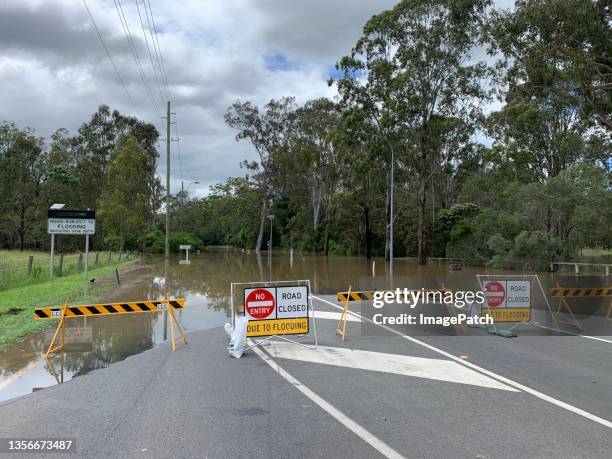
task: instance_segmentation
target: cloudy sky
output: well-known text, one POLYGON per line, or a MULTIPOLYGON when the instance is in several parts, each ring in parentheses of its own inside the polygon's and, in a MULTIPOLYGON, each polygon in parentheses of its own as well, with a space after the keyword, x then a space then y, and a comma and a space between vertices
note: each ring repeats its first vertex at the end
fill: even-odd
MULTIPOLYGON (((171 95, 175 105, 177 128, 172 137, 180 137, 180 154, 175 142, 172 146, 172 193, 180 190, 181 183, 201 182, 190 187, 190 193, 205 194, 210 185, 244 173, 239 166, 241 160, 255 157, 248 145, 235 143, 234 131, 225 126, 223 116, 226 108, 237 99, 250 100, 259 105, 285 95, 294 95, 300 103, 314 97, 335 96, 335 89, 327 87, 327 80, 337 59, 351 50, 367 18, 395 4, 393 0, 149 0, 153 14, 171 95)), ((153 123, 161 130, 163 103, 146 47, 137 4, 149 38, 143 0, 121 0, 123 11, 153 97, 149 95, 130 49, 114 0, 85 0, 131 97, 130 101, 98 37, 82 0, 0 0, 0 119, 34 128, 40 136, 48 136, 61 126, 75 132, 103 102, 122 112, 153 123)), ((165 177, 165 146, 161 151, 159 174, 165 177)), ((498 0, 497 4, 507 7, 513 0, 498 0)))

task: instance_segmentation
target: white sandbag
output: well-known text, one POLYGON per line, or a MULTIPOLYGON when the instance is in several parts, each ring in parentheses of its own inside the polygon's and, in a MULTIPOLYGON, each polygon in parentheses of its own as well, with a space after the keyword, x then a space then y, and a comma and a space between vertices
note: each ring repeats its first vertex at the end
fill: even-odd
POLYGON ((248 321, 247 317, 241 316, 243 317, 236 317, 235 323, 235 327, 231 336, 230 342, 228 346, 228 350, 231 356, 235 358, 240 358, 242 355, 246 346, 246 338, 248 321))

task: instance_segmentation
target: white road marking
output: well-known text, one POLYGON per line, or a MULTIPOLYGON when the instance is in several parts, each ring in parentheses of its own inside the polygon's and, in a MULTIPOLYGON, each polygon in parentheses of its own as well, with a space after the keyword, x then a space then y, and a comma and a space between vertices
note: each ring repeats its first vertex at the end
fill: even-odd
MULTIPOLYGON (((389 458, 400 459, 404 457, 381 440, 376 437, 364 428, 315 393, 281 367, 264 352, 256 347, 251 349, 275 371, 316 404, 343 425, 383 455, 389 458)), ((249 345, 253 344, 250 339, 249 345)), ((308 351, 313 353, 316 351, 308 351)))
POLYGON ((262 346, 272 357, 303 361, 314 363, 353 368, 356 369, 381 372, 436 380, 518 392, 513 388, 449 360, 425 358, 360 350, 334 347, 319 346, 315 352, 293 343, 269 341, 262 346))
MULTIPOLYGON (((317 310, 313 312, 316 319, 329 319, 339 321, 342 314, 340 313, 325 311, 321 311, 317 310)), ((349 314, 347 317, 347 321, 356 322, 361 322, 360 318, 349 314)), ((312 317, 312 311, 310 311, 310 317, 312 317)))
MULTIPOLYGON (((470 362, 461 359, 443 350, 419 340, 413 337, 405 335, 398 331, 384 325, 375 324, 395 334, 453 360, 463 365, 473 369, 507 384, 566 410, 579 415, 604 426, 612 429, 612 422, 569 404, 528 387, 510 379, 485 369, 470 362)), ((311 296, 338 309, 343 308, 329 301, 314 295, 311 296)), ((375 322, 363 317, 360 314, 352 313, 373 324, 375 322)))
MULTIPOLYGON (((603 338, 587 335, 580 334, 565 330, 561 330, 561 333, 585 338, 595 340, 612 344, 612 341, 603 338)), ((538 326, 542 328, 548 329, 553 331, 557 331, 557 329, 545 326, 544 326, 540 324, 538 326)))
POLYGON ((612 341, 604 339, 603 338, 586 335, 574 334, 576 336, 581 336, 581 337, 599 341, 610 343, 612 344, 612 341))

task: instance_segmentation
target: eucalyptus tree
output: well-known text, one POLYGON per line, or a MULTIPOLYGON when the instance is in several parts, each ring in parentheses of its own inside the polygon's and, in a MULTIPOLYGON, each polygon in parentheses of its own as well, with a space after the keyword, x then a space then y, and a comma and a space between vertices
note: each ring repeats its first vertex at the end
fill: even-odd
POLYGON ((340 121, 341 113, 339 107, 331 100, 324 98, 307 101, 304 106, 297 109, 296 118, 295 141, 293 145, 304 167, 303 171, 294 171, 293 177, 300 172, 304 174, 309 190, 313 219, 313 231, 317 231, 318 225, 323 224, 324 228, 323 253, 327 256, 329 251, 330 224, 333 216, 335 202, 334 198, 338 188, 340 172, 339 163, 339 150, 344 145, 336 140, 336 136, 340 121))
POLYGON ((295 109, 295 100, 291 97, 286 97, 279 100, 272 100, 265 105, 262 111, 250 102, 237 101, 227 109, 225 116, 226 123, 231 127, 237 130, 236 141, 246 140, 253 146, 259 157, 259 161, 245 161, 241 164, 253 173, 252 178, 260 194, 261 203, 259 228, 255 251, 260 252, 262 244, 269 202, 276 194, 276 183, 278 178, 279 162, 276 158, 287 149, 290 142, 295 109))
POLYGON ((413 165, 415 178, 418 183, 417 203, 418 213, 417 234, 419 264, 426 264, 427 238, 426 204, 432 170, 440 153, 439 140, 434 137, 436 120, 440 118, 452 118, 463 121, 456 126, 469 127, 472 120, 479 116, 479 101, 487 97, 482 80, 490 74, 485 62, 474 62, 473 55, 476 47, 482 44, 484 26, 488 15, 489 0, 403 0, 392 9, 374 16, 364 25, 363 35, 357 42, 350 55, 341 59, 336 66, 343 76, 336 83, 345 103, 358 106, 371 113, 372 123, 380 136, 384 136, 390 143, 397 142, 400 156, 406 156, 404 163, 413 165))
POLYGON ((7 123, 0 123, 0 192, 2 196, 0 203, 0 209, 6 217, 0 227, 0 231, 7 245, 12 245, 15 237, 18 241, 18 246, 21 251, 25 249, 28 236, 36 238, 36 234, 32 234, 32 229, 41 218, 38 213, 42 190, 47 173, 48 152, 43 138, 38 137, 31 129, 19 129, 15 125, 7 123))
POLYGON ((490 29, 491 53, 502 53, 504 60, 499 62, 508 69, 503 78, 511 91, 519 88, 528 96, 554 96, 557 100, 564 99, 583 119, 608 131, 612 132, 612 9, 609 0, 517 0, 514 11, 498 11, 494 13, 490 29))

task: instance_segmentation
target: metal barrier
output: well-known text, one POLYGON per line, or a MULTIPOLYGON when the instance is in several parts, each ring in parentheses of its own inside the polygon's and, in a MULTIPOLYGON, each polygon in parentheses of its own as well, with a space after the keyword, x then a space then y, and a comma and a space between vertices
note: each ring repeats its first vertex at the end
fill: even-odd
POLYGON ((167 312, 170 316, 171 325, 170 325, 172 341, 172 350, 175 351, 176 343, 182 342, 186 344, 187 340, 184 331, 183 326, 174 314, 175 309, 182 310, 184 307, 184 299, 171 299, 166 295, 165 299, 152 301, 148 300, 133 302, 129 302, 94 304, 71 306, 67 299, 62 307, 37 308, 34 312, 34 319, 41 320, 59 318, 60 320, 45 355, 47 359, 50 353, 55 352, 64 348, 65 338, 65 321, 70 318, 88 316, 98 316, 135 313, 152 312, 167 312), (175 322, 181 337, 176 340, 174 326, 175 322), (55 342, 61 331, 60 343, 54 347, 55 342))

